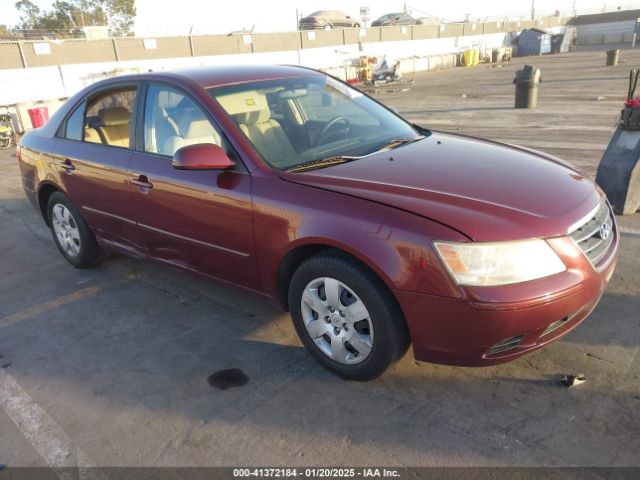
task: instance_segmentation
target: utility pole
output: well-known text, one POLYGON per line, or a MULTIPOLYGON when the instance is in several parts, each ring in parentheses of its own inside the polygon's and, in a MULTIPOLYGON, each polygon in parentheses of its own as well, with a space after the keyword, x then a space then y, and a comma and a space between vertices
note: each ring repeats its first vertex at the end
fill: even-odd
POLYGON ((406 15, 407 11, 407 5, 405 1, 404 6, 404 12, 406 15))
POLYGON ((531 20, 535 20, 535 0, 532 0, 531 9, 531 20))

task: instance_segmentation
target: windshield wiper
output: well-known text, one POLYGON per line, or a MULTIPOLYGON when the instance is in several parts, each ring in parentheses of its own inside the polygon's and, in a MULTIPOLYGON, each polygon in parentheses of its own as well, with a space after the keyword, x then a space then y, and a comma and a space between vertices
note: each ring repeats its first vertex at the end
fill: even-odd
POLYGON ((426 137, 422 135, 414 138, 402 138, 392 139, 384 143, 376 148, 373 152, 379 152, 383 150, 389 150, 397 147, 415 142, 423 139, 426 137))
POLYGON ((327 158, 309 161, 293 167, 286 169, 286 171, 291 172, 299 172, 317 169, 339 164, 346 163, 352 161, 357 160, 361 157, 347 156, 333 156, 327 158))

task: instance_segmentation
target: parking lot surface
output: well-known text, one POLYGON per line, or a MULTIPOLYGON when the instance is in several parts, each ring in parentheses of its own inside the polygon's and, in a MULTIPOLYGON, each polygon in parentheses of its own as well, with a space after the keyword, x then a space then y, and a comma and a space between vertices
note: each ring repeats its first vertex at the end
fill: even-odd
MULTIPOLYGON (((115 256, 96 269, 78 271, 67 264, 56 249, 48 229, 24 197, 15 156, 3 150, 0 161, 0 463, 25 466, 313 465, 464 466, 479 465, 558 466, 640 466, 640 253, 639 214, 619 220, 625 231, 618 268, 597 309, 588 320, 558 343, 505 365, 478 369, 441 366, 415 362, 410 353, 383 377, 368 383, 345 382, 322 368, 302 349, 287 314, 242 291, 147 262, 115 256), (248 376, 247 384, 223 390, 210 385, 208 379, 217 370, 238 368, 248 376), (588 381, 570 389, 556 384, 557 375, 584 373, 588 381)), ((415 83, 378 87, 374 95, 413 121, 433 129, 452 130, 532 147, 567 159, 594 176, 625 94, 629 68, 640 63, 640 52, 624 50, 618 67, 604 67, 604 52, 588 52, 520 59, 499 68, 486 66, 415 75, 415 83), (514 72, 527 62, 543 68, 538 109, 513 110, 514 72)))

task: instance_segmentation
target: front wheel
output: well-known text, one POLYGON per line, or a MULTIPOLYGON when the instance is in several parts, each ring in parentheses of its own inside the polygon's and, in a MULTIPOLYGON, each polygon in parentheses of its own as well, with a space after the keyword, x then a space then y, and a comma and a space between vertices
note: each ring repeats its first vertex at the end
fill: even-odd
POLYGON ((58 249, 67 261, 77 268, 85 268, 97 265, 103 260, 104 253, 97 243, 94 236, 71 201, 62 192, 54 192, 49 198, 47 211, 53 237, 58 249))
POLYGON ((289 292, 289 303, 295 328, 303 344, 318 361, 330 370, 346 379, 357 380, 370 380, 380 375, 394 362, 403 356, 409 345, 409 336, 403 316, 392 295, 383 283, 371 272, 357 261, 344 254, 318 254, 304 262, 293 275, 289 292))

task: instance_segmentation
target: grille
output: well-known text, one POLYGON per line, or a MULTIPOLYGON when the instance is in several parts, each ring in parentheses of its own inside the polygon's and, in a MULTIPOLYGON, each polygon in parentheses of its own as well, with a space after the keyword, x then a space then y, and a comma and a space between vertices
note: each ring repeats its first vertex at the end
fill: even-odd
POLYGON ((593 265, 597 266, 610 250, 616 236, 615 225, 612 214, 607 202, 603 201, 595 214, 578 228, 569 234, 593 265))

